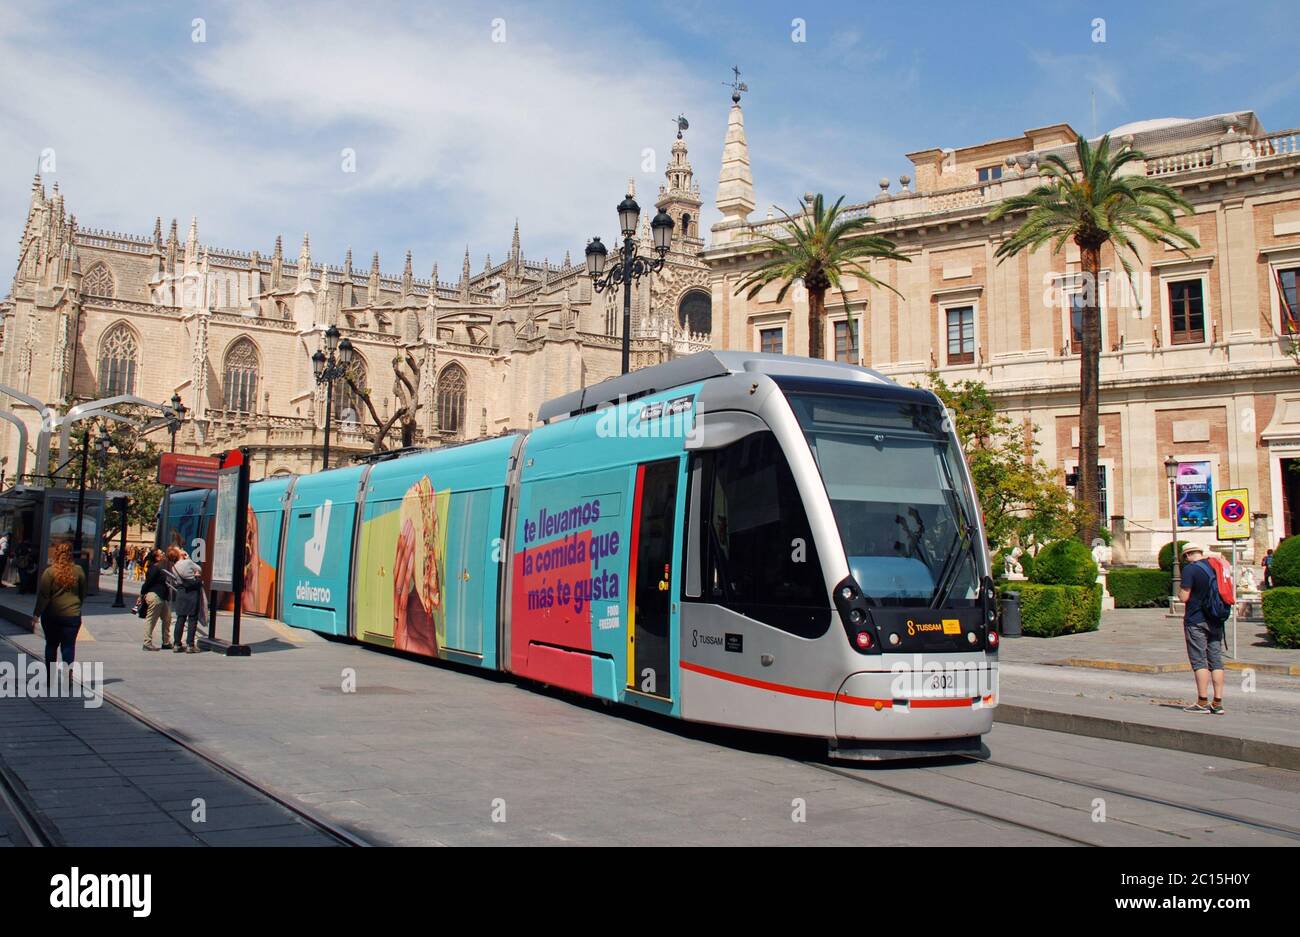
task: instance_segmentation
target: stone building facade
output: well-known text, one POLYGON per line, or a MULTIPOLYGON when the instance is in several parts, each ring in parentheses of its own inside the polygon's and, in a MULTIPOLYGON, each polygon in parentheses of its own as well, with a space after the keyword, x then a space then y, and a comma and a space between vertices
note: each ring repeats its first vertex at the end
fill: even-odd
MULTIPOLYGON (((384 273, 377 253, 366 267, 355 268, 350 250, 340 266, 314 260, 306 234, 293 258, 277 236, 270 252, 226 250, 202 242, 195 219, 182 239, 175 220, 165 235, 161 218, 147 236, 81 228, 56 182, 51 193, 36 177, 11 294, 0 302, 0 383, 63 410, 74 403, 124 393, 163 403, 178 393, 189 410, 177 440, 178 451, 204 454, 246 444, 253 450, 254 476, 312 471, 321 465, 326 394, 314 379, 311 358, 332 324, 357 348, 354 372, 358 386, 368 389, 374 413, 341 382, 335 384, 331 465, 373 450, 379 426, 399 407, 394 360, 414 360, 418 375, 402 364, 418 393, 416 443, 426 445, 492 435, 531 425, 541 401, 619 373, 621 342, 621 292, 594 293, 582 257, 555 262, 525 258, 517 221, 506 258, 474 270, 467 250, 457 280, 442 280, 435 263, 428 279, 415 277, 409 251, 401 274, 384 273)), ((674 239, 663 271, 639 283, 633 297, 632 363, 637 368, 709 346, 710 279, 699 229, 699 191, 680 132, 655 203, 675 219, 674 239)), ((9 423, 0 423, 0 466, 13 481, 19 435, 9 423)), ((22 419, 34 441, 40 419, 34 408, 0 393, 0 406, 22 419)), ((650 254, 650 206, 643 207, 639 249, 650 254)), ((399 443, 396 427, 383 442, 390 449, 399 443)))
MULTIPOLYGON (((1130 281, 1109 247, 1102 258, 1101 515, 1112 527, 1117 558, 1143 561, 1171 537, 1171 494, 1163 463, 1171 455, 1179 464, 1179 536, 1215 544, 1215 529, 1200 523, 1206 489, 1246 488, 1256 521, 1253 554, 1300 530, 1300 367, 1296 355, 1297 283, 1300 271, 1300 131, 1266 132, 1252 111, 1188 120, 1148 120, 1111 131, 1116 145, 1133 147, 1147 156, 1125 168, 1174 186, 1196 209, 1180 222, 1196 233, 1201 246, 1186 255, 1159 245, 1141 245, 1141 259, 1130 281)), ((881 179, 879 194, 846 210, 875 219, 870 229, 894 239, 910 262, 874 261, 871 272, 902 295, 849 282, 846 301, 834 290, 828 297, 826 347, 842 360, 859 361, 905 383, 922 382, 935 370, 948 381, 981 380, 1039 442, 1044 460, 1070 474, 1077 465, 1078 432, 1080 257, 1073 245, 996 262, 994 252, 1024 216, 989 223, 988 212, 1001 200, 1039 183, 1039 164, 1048 152, 1073 159, 1076 131, 1060 124, 973 146, 913 152, 911 178, 881 179)), ((717 203, 721 216, 704 256, 713 271, 714 347, 807 353, 807 293, 795 288, 779 303, 775 284, 750 301, 735 286, 766 254, 758 233, 780 234, 778 221, 750 219, 755 202, 740 104, 733 101, 717 203)))

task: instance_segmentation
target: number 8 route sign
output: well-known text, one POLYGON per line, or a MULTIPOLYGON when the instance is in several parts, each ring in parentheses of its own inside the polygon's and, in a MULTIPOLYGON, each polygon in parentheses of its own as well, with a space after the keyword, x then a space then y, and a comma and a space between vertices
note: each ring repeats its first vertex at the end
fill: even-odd
POLYGON ((1216 492, 1216 516, 1217 540, 1231 540, 1248 539, 1250 535, 1250 519, 1247 489, 1229 489, 1216 492))

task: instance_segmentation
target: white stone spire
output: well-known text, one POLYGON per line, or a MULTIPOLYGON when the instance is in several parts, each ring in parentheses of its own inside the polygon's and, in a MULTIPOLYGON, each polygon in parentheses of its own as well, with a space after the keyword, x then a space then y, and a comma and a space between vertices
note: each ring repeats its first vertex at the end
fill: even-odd
POLYGON ((733 95, 733 102, 729 115, 716 200, 716 206, 726 222, 746 222, 748 214, 756 206, 742 111, 739 101, 739 95, 733 95))

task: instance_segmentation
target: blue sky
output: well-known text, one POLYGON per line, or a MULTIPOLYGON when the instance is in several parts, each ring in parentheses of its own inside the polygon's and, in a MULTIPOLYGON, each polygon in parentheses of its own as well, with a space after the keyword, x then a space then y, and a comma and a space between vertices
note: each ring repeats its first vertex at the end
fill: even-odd
POLYGON ((499 3, 431 4, 57 3, 0 1, 0 276, 8 287, 38 154, 53 147, 61 189, 83 226, 149 234, 155 216, 199 219, 200 242, 268 253, 278 233, 294 257, 304 230, 311 233, 313 259, 340 263, 348 246, 360 268, 379 250, 385 271, 398 272, 408 248, 421 277, 438 261, 442 280, 455 280, 467 244, 477 272, 487 251, 502 260, 518 217, 526 256, 559 262, 567 248, 577 260, 588 236, 609 236, 627 178, 635 176, 644 205, 658 189, 679 111, 688 117, 690 154, 711 220, 733 63, 751 88, 744 103, 760 218, 771 203, 790 208, 805 190, 870 199, 880 178, 910 171, 904 153, 934 146, 964 146, 1062 120, 1084 133, 1102 132, 1131 120, 1255 109, 1269 130, 1300 126, 1300 71, 1296 65, 1293 4, 1217 3, 908 4, 783 2, 499 3), (194 18, 204 19, 206 42, 192 42, 194 18), (344 148, 356 153, 356 172, 342 171, 344 148), (654 150, 654 172, 641 172, 646 149, 654 150), (796 17, 804 22, 805 42, 792 41, 796 17), (1105 19, 1105 42, 1093 42, 1098 17, 1105 19), (504 42, 492 41, 496 18, 504 21, 504 42))

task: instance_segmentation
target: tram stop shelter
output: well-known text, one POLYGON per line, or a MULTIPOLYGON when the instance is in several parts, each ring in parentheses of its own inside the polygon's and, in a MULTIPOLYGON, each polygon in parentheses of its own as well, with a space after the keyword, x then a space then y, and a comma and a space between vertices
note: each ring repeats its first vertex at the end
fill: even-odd
MULTIPOLYGON (((5 586, 16 587, 20 593, 34 593, 41 574, 47 565, 51 548, 61 542, 74 543, 78 505, 78 489, 48 488, 19 484, 0 493, 0 532, 9 534, 9 549, 0 580, 5 586)), ((87 575, 88 594, 98 594, 102 551, 102 535, 106 496, 106 492, 86 489, 82 522, 82 550, 79 560, 87 575)))

